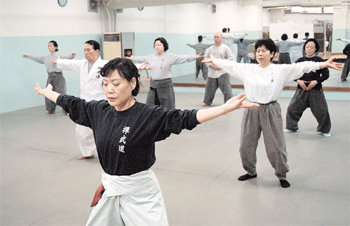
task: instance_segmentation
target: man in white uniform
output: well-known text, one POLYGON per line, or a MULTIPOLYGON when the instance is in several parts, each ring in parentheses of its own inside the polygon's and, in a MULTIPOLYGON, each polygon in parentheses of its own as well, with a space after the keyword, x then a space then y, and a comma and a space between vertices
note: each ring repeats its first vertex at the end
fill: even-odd
MULTIPOLYGON (((86 101, 106 99, 102 87, 102 78, 99 73, 100 69, 109 61, 105 60, 102 60, 99 55, 100 49, 99 43, 93 40, 85 41, 84 49, 84 53, 85 59, 78 60, 62 59, 57 59, 57 66, 58 68, 71 70, 80 73, 80 98, 85 99, 86 101)), ((79 160, 93 158, 96 153, 96 147, 94 137, 91 129, 85 126, 77 125, 76 128, 76 135, 78 144, 82 154, 78 159, 79 160)))

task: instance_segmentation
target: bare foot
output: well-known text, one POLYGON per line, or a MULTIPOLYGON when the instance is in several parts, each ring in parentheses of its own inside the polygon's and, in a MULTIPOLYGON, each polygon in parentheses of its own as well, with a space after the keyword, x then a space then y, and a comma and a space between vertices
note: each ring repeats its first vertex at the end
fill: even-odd
POLYGON ((209 105, 204 103, 202 103, 201 106, 206 107, 211 105, 209 103, 209 105))
POLYGON ((96 157, 93 155, 89 156, 81 156, 77 158, 77 160, 81 160, 92 159, 96 157))

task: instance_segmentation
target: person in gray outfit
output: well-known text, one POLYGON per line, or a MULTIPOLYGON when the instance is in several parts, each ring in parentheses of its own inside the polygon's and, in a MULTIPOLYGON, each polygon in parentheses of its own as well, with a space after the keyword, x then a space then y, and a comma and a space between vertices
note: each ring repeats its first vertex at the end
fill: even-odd
MULTIPOLYGON (((198 43, 194 45, 193 44, 189 44, 187 43, 188 46, 196 50, 196 54, 200 54, 204 55, 206 49, 210 47, 213 44, 204 44, 202 43, 203 37, 204 36, 200 35, 198 37, 198 43)), ((197 80, 200 71, 202 71, 202 75, 204 79, 207 79, 208 75, 208 69, 206 65, 207 64, 201 63, 201 58, 197 58, 196 61, 196 78, 197 80)))
MULTIPOLYGON (((58 45, 56 41, 52 40, 48 43, 48 49, 50 53, 50 55, 38 57, 39 56, 35 56, 24 54, 23 57, 26 58, 30 59, 41 64, 44 64, 48 75, 47 81, 47 85, 50 84, 53 86, 53 90, 61 94, 66 94, 66 82, 64 76, 63 78, 62 70, 57 68, 57 65, 51 62, 57 60, 58 58, 65 59, 70 59, 74 58, 76 56, 75 52, 68 56, 59 56, 59 55, 55 53, 58 52, 58 45)), ((45 102, 47 113, 48 114, 53 114, 55 113, 56 105, 55 103, 46 98, 45 97, 45 102)), ((63 113, 65 113, 63 109, 63 113)))
MULTIPOLYGON (((217 67, 213 64, 208 64, 209 69, 209 73, 205 90, 205 94, 204 99, 202 106, 209 106, 212 104, 217 88, 220 88, 224 96, 224 103, 233 96, 231 87, 229 74, 223 71, 221 68, 217 67)), ((217 32, 214 36, 215 45, 208 48, 205 53, 205 57, 208 58, 211 56, 213 56, 217 58, 222 59, 234 60, 231 51, 229 47, 222 43, 223 36, 221 32, 217 32)))
POLYGON ((150 55, 144 56, 133 56, 129 58, 135 63, 146 63, 150 65, 151 71, 150 90, 147 97, 146 104, 153 105, 160 105, 165 107, 169 109, 175 109, 175 95, 172 82, 171 75, 171 67, 175 64, 179 64, 193 61, 198 58, 203 58, 203 55, 199 54, 194 56, 174 54, 165 52, 168 50, 169 46, 165 38, 161 37, 154 40, 154 46, 156 53, 150 55))
POLYGON ((241 38, 239 39, 234 39, 234 43, 237 44, 238 48, 237 57, 237 62, 240 63, 242 58, 243 58, 244 63, 250 63, 250 59, 248 55, 248 45, 251 44, 255 43, 257 40, 241 38))
POLYGON ((283 34, 281 37, 282 41, 280 41, 276 42, 276 46, 280 47, 279 48, 279 55, 278 64, 291 64, 291 61, 289 53, 290 51, 290 47, 304 44, 304 42, 293 42, 287 41, 288 37, 288 35, 287 34, 283 34))

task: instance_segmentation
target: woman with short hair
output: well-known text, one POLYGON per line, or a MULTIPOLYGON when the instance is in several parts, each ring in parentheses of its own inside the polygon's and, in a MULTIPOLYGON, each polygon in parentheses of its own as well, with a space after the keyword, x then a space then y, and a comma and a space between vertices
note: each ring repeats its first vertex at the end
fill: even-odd
MULTIPOLYGON (((330 136, 331 122, 327 104, 322 88, 322 82, 329 78, 329 71, 326 67, 318 70, 309 72, 304 74, 299 78, 297 80, 298 85, 295 93, 289 104, 287 111, 286 118, 286 127, 285 132, 295 132, 299 129, 298 127, 298 123, 304 111, 309 108, 316 119, 318 123, 317 132, 324 136, 330 136)), ((322 58, 316 55, 320 47, 316 39, 309 39, 304 43, 303 49, 305 56, 298 59, 295 63, 302 62, 323 62, 322 58)))
POLYGON ((222 69, 233 76, 243 81, 245 92, 248 100, 257 103, 261 106, 255 109, 246 109, 243 116, 241 130, 241 140, 240 151, 243 168, 248 172, 237 179, 243 181, 257 177, 256 166, 256 151, 261 132, 263 133, 266 152, 269 160, 272 166, 275 170, 275 174, 279 179, 281 187, 286 188, 291 186, 286 178, 289 167, 287 163, 287 156, 285 140, 283 134, 281 110, 279 103, 277 101, 283 88, 287 83, 300 77, 305 73, 328 67, 334 68, 340 70, 341 64, 332 61, 336 58, 332 58, 326 62, 312 62, 308 61, 295 64, 272 64, 271 62, 276 51, 276 44, 270 39, 257 41, 255 45, 256 59, 259 64, 243 64, 232 61, 212 58, 204 59, 203 62, 208 63, 212 63, 217 67, 222 69))
POLYGON ((172 82, 171 75, 171 67, 176 64, 179 64, 193 61, 198 58, 203 58, 202 53, 195 56, 174 54, 165 52, 169 49, 168 43, 164 37, 160 37, 155 39, 153 45, 156 53, 145 56, 133 56, 129 58, 136 63, 147 63, 151 67, 151 71, 150 90, 147 97, 146 103, 150 105, 160 105, 168 108, 169 109, 175 109, 175 95, 172 82))
MULTIPOLYGON (((58 69, 56 64, 51 61, 55 61, 59 58, 66 59, 71 59, 75 57, 76 55, 77 54, 73 53, 69 56, 60 56, 55 52, 58 52, 58 45, 56 41, 52 40, 48 42, 48 49, 50 53, 50 55, 44 56, 39 57, 25 54, 23 56, 24 58, 28 58, 32 60, 41 64, 45 64, 45 67, 48 73, 47 84, 52 84, 53 88, 53 90, 59 92, 57 93, 66 94, 66 83, 65 78, 64 78, 62 73, 62 69, 58 69)), ((48 114, 54 114, 55 112, 56 104, 46 98, 45 97, 45 102, 47 113, 48 114)))

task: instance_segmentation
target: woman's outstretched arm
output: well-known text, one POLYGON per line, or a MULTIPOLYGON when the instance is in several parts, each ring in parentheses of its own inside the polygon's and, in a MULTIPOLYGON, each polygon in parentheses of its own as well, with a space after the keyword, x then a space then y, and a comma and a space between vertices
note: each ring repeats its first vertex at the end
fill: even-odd
POLYGON ((207 109, 202 109, 197 112, 197 120, 199 123, 203 123, 210 120, 223 115, 240 108, 255 108, 259 107, 259 105, 254 103, 252 103, 245 101, 246 98, 244 93, 242 93, 230 99, 224 104, 220 106, 207 109))
POLYGON ((37 91, 38 95, 40 95, 44 96, 48 99, 55 103, 56 103, 57 99, 60 94, 52 90, 53 88, 53 87, 50 83, 45 89, 41 89, 38 83, 35 84, 37 85, 33 88, 37 91))

